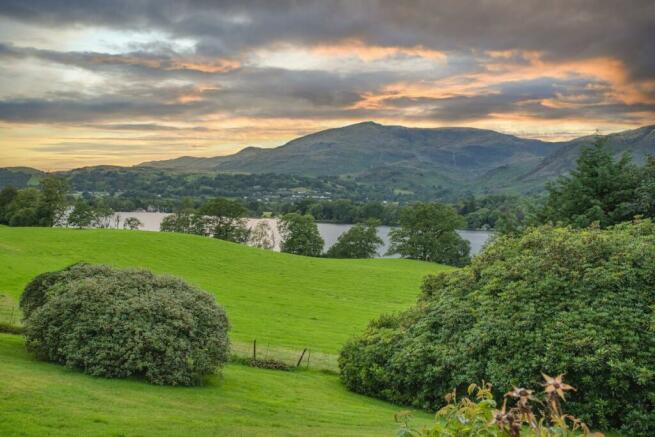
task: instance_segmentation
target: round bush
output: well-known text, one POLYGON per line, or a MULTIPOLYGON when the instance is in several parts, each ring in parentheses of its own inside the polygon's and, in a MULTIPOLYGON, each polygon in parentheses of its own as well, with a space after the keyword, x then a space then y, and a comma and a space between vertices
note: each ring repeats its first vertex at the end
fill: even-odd
POLYGON ((540 390, 541 373, 554 374, 566 373, 566 381, 578 389, 570 397, 567 410, 599 429, 618 428, 635 435, 655 435, 655 237, 653 223, 644 221, 615 227, 604 231, 597 229, 577 230, 547 227, 530 230, 522 236, 499 238, 466 268, 426 279, 423 295, 415 308, 397 316, 388 316, 371 324, 363 335, 350 341, 342 350, 339 361, 343 382, 354 391, 427 409, 435 409, 443 405, 443 395, 455 388, 464 389, 471 382, 488 381, 501 394, 517 386, 540 390))
POLYGON ((143 377, 151 383, 174 385, 196 385, 226 362, 228 355, 228 321, 225 313, 212 296, 175 278, 155 275, 144 270, 118 270, 105 266, 78 265, 39 279, 28 286, 31 297, 24 302, 30 302, 25 321, 26 347, 40 359, 56 362, 98 376, 117 378, 132 376, 143 377), (38 295, 40 300, 42 304, 35 307, 38 295))
POLYGON ((52 295, 62 289, 62 285, 82 279, 94 276, 105 276, 113 274, 114 270, 111 267, 103 265, 94 265, 83 263, 77 263, 59 271, 43 273, 35 277, 25 288, 20 298, 19 305, 22 311, 24 319, 28 319, 32 312, 46 303, 48 295, 52 295))

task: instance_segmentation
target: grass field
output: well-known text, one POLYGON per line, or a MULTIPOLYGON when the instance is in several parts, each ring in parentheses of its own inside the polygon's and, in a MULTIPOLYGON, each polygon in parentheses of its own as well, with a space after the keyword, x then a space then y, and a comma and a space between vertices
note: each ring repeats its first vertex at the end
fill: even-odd
MULTIPOLYGON (((105 230, 27 229, 0 227, 0 322, 18 322, 16 303, 24 286, 34 275, 81 261, 110 264, 122 267, 141 267, 178 276, 210 292, 225 306, 232 324, 231 336, 236 353, 249 354, 249 342, 257 338, 259 355, 294 361, 303 347, 312 349, 310 369, 291 372, 272 371, 231 364, 219 375, 212 376, 205 387, 193 388, 156 387, 139 381, 99 379, 49 363, 38 362, 25 352, 22 336, 0 334, 0 435, 311 435, 357 436, 364 435, 394 435, 396 427, 392 415, 403 408, 348 392, 335 375, 316 368, 335 370, 336 354, 342 343, 380 313, 404 309, 415 301, 423 275, 445 270, 439 265, 402 260, 338 260, 307 258, 270 252, 201 237, 184 235, 105 230)), ((416 412, 418 422, 429 423, 431 415, 416 412)))
POLYGON ((0 226, 0 293, 17 300, 25 285, 38 273, 59 269, 78 261, 110 264, 121 267, 144 267, 159 273, 172 274, 216 295, 218 302, 225 307, 232 325, 231 338, 241 342, 251 342, 255 337, 263 350, 266 346, 293 349, 309 348, 313 351, 335 354, 348 337, 364 329, 368 321, 382 313, 405 309, 416 300, 423 275, 444 270, 440 265, 399 259, 345 260, 310 258, 272 252, 197 236, 167 233, 103 230, 80 230, 37 228, 12 228, 0 226))
MULTIPOLYGON (((58 365, 36 361, 26 353, 20 336, 0 334, 0 436, 40 436, 44 435, 89 436, 182 436, 240 436, 267 435, 337 436, 394 435, 395 429, 393 414, 402 408, 348 392, 340 383, 337 376, 315 371, 284 372, 258 369, 236 365, 228 365, 221 376, 213 376, 204 387, 191 388, 154 386, 137 381, 96 378, 66 369, 58 365)), ((417 413, 417 423, 428 423, 431 417, 424 413, 417 413)))

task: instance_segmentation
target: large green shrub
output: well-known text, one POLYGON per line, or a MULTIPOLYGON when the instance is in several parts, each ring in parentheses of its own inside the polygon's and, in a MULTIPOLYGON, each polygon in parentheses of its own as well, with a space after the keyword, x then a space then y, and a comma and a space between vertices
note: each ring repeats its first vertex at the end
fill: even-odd
POLYGON ((620 428, 635 435, 655 435, 655 232, 652 222, 644 222, 622 225, 605 230, 591 229, 579 230, 545 227, 529 230, 523 236, 503 236, 472 261, 470 266, 455 272, 427 278, 419 304, 407 313, 373 322, 363 335, 345 344, 339 359, 342 379, 351 390, 397 402, 434 410, 443 405, 443 394, 456 387, 463 388, 468 381, 484 380, 493 384, 501 392, 510 390, 514 385, 537 389, 542 372, 565 373, 568 381, 579 390, 570 397, 569 410, 596 428, 620 428))
POLYGON ((35 277, 25 288, 20 298, 19 305, 22 311, 24 319, 28 319, 32 312, 45 304, 48 296, 62 290, 62 284, 66 284, 86 278, 100 275, 105 276, 114 274, 116 272, 111 267, 103 265, 94 265, 82 263, 78 263, 59 271, 43 273, 35 277), (60 286, 54 287, 59 284, 60 286))
POLYGON ((21 304, 25 315, 26 347, 40 359, 56 362, 97 376, 116 377, 139 376, 154 384, 193 385, 201 383, 204 377, 223 365, 228 357, 228 322, 224 311, 209 294, 190 286, 177 278, 156 276, 145 270, 118 270, 104 266, 75 265, 63 271, 41 276, 28 286, 21 304))

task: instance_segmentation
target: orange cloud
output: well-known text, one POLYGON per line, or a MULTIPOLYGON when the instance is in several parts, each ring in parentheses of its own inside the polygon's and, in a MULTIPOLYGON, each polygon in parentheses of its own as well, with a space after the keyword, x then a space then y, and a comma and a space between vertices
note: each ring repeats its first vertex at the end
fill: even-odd
POLYGON ((232 71, 241 67, 241 63, 233 59, 207 59, 185 58, 163 59, 143 56, 127 55, 94 55, 91 61, 97 64, 122 65, 132 65, 167 71, 177 71, 184 70, 195 71, 205 73, 223 73, 232 71))
POLYGON ((348 39, 334 44, 321 44, 313 46, 311 50, 314 54, 329 56, 355 56, 364 61, 369 62, 399 55, 411 56, 437 60, 443 60, 447 57, 445 52, 426 48, 426 47, 419 45, 412 47, 390 46, 369 45, 360 40, 354 39, 348 39))

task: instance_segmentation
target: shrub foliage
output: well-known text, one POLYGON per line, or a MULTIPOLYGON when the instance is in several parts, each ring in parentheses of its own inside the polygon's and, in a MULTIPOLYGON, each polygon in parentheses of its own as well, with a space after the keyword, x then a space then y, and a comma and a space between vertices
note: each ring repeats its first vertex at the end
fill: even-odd
POLYGON ((28 286, 21 300, 21 306, 25 314, 26 346, 37 358, 60 363, 72 368, 78 368, 91 375, 117 378, 132 376, 143 377, 151 383, 175 385, 195 385, 201 383, 204 377, 223 365, 228 359, 228 321, 225 313, 212 296, 175 278, 158 276, 144 270, 119 270, 104 266, 94 266, 81 264, 70 267, 62 271, 39 276, 28 286))
POLYGON ((342 350, 339 361, 343 381, 351 390, 397 402, 430 409, 443 407, 442 394, 456 388, 463 389, 470 380, 487 380, 501 391, 509 391, 515 385, 537 390, 542 370, 566 375, 568 382, 578 389, 570 398, 567 409, 596 428, 619 428, 637 435, 655 435, 655 270, 655 228, 649 220, 602 230, 543 227, 529 230, 522 235, 501 237, 474 260, 470 266, 453 273, 430 277, 425 281, 423 294, 417 306, 403 314, 383 317, 371 323, 363 335, 348 342, 342 350))

